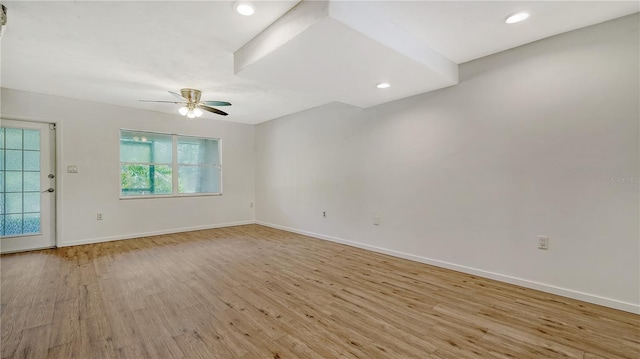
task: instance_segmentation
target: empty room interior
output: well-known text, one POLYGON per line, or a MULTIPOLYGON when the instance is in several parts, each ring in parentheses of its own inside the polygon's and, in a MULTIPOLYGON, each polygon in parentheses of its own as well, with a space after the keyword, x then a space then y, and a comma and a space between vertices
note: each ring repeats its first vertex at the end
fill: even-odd
POLYGON ((640 359, 640 3, 636 1, 241 1, 2 1, 0 40, 0 237, 1 358, 227 358, 232 359, 369 358, 527 358, 640 359))

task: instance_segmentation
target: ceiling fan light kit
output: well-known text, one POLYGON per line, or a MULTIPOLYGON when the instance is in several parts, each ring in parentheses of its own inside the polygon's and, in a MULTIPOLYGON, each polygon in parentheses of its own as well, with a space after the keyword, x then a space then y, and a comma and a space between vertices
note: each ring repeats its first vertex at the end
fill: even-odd
POLYGON ((180 89, 180 94, 172 91, 167 91, 172 95, 182 101, 165 101, 139 100, 142 102, 154 102, 178 104, 182 105, 178 110, 179 114, 191 119, 202 116, 204 114, 203 110, 227 117, 228 114, 211 106, 231 106, 231 103, 223 101, 200 101, 201 95, 201 91, 196 89, 186 88, 180 89))

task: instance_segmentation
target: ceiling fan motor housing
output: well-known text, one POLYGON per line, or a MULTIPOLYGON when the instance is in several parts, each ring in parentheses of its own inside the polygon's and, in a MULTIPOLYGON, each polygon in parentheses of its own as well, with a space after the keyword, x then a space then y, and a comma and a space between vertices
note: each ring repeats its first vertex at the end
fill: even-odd
POLYGON ((184 88, 180 90, 181 92, 182 97, 183 97, 188 100, 189 104, 190 103, 196 104, 200 102, 201 95, 201 91, 196 89, 184 88))

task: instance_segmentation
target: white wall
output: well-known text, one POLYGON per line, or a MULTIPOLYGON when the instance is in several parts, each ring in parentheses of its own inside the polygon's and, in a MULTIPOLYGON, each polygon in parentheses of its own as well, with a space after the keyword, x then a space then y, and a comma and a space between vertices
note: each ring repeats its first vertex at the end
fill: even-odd
POLYGON ((639 19, 638 14, 547 39, 461 65, 460 85, 363 110, 336 103, 258 125, 256 132, 256 217, 258 222, 519 284, 630 311, 640 312, 639 109, 639 19), (550 236, 550 250, 537 249, 537 234, 550 236), (381 225, 373 226, 372 215, 380 214, 381 225))
POLYGON ((145 235, 254 222, 254 213, 249 204, 254 201, 254 155, 254 126, 216 120, 209 118, 189 120, 177 114, 171 115, 20 91, 2 88, 2 118, 57 122, 58 128, 57 135, 61 151, 58 155, 58 178, 57 199, 59 203, 58 240, 59 246, 135 237, 145 235), (119 200, 119 132, 121 128, 222 138, 223 195, 185 198, 144 199, 119 200), (78 174, 66 174, 66 165, 78 165, 78 174), (103 221, 96 221, 97 212, 103 212, 103 221))

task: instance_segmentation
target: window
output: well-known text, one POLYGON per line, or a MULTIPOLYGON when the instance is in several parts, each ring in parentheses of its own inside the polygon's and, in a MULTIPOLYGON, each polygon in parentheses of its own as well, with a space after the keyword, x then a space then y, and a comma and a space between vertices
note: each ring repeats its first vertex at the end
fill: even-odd
POLYGON ((120 134, 121 190, 121 197, 178 196, 183 196, 203 194, 221 194, 220 139, 125 130, 121 130, 120 134))

